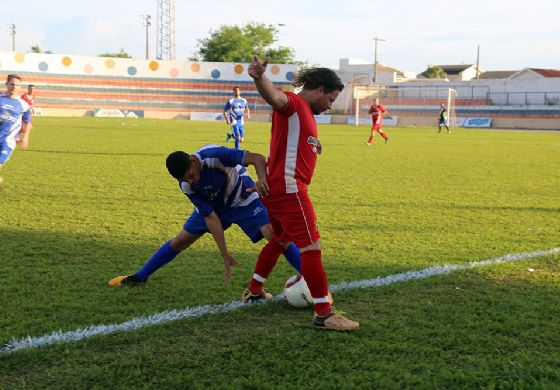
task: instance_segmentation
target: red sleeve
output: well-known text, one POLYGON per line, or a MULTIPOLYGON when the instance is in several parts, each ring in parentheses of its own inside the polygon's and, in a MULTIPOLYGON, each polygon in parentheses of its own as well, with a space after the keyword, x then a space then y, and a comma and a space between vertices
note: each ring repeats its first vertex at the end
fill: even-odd
POLYGON ((291 92, 284 92, 288 99, 288 102, 285 106, 280 109, 274 110, 281 115, 286 116, 291 116, 296 110, 296 101, 299 97, 297 95, 291 92))

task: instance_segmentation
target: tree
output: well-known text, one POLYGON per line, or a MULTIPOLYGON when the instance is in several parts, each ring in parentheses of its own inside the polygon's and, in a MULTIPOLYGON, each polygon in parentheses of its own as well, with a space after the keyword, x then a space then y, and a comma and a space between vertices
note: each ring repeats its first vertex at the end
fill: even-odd
POLYGON ((447 73, 439 66, 429 66, 425 71, 420 74, 420 76, 427 78, 445 78, 447 77, 447 73))
POLYGON ((123 58, 133 58, 129 54, 125 52, 123 48, 121 48, 119 53, 108 53, 97 55, 100 57, 104 57, 123 58))
POLYGON ((35 45, 30 48, 31 49, 31 53, 42 53, 42 50, 39 45, 35 45))
POLYGON ((261 58, 269 57, 270 62, 282 64, 289 63, 295 63, 294 54, 294 49, 283 46, 271 47, 277 40, 278 29, 274 26, 250 22, 241 27, 235 25, 231 26, 223 25, 217 30, 210 30, 210 37, 198 40, 198 51, 191 60, 197 61, 220 62, 251 62, 254 54, 261 58))

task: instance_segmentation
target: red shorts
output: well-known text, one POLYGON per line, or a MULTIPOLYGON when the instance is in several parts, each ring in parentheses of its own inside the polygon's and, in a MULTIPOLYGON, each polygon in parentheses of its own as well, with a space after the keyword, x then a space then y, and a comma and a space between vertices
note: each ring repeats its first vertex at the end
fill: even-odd
POLYGON ((317 225, 316 217, 313 206, 307 192, 297 192, 299 193, 272 195, 262 199, 268 211, 270 220, 272 226, 274 239, 281 242, 293 242, 299 248, 304 248, 317 241, 320 237, 317 225))
POLYGON ((372 127, 372 131, 375 131, 380 129, 381 127, 382 129, 382 121, 378 123, 373 123, 372 127))

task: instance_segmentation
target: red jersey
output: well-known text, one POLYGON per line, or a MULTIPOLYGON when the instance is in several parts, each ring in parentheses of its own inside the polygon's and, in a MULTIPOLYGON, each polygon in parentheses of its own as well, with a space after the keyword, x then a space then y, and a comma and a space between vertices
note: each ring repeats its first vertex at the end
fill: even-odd
POLYGON ((370 106, 369 112, 372 116, 372 120, 373 124, 381 123, 382 122, 382 118, 381 114, 387 112, 384 106, 380 105, 376 105, 374 104, 370 106))
POLYGON ((28 106, 32 106, 35 98, 35 95, 32 95, 32 97, 29 97, 26 92, 25 94, 24 94, 20 97, 30 105, 28 106))
POLYGON ((299 95, 289 92, 284 92, 288 98, 288 104, 280 110, 273 110, 272 121, 271 138, 269 149, 269 155, 267 167, 269 190, 270 195, 278 194, 295 193, 306 190, 312 179, 317 159, 317 126, 313 113, 308 105, 299 95))

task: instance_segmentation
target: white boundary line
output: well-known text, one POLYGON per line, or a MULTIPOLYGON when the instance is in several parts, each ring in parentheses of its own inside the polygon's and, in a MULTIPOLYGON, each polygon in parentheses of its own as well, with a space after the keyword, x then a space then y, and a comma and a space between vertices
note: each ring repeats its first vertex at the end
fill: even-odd
MULTIPOLYGON (((179 310, 164 311, 143 317, 137 317, 125 322, 106 325, 94 325, 72 331, 57 331, 38 337, 27 336, 18 340, 14 338, 12 342, 1 346, 0 353, 10 353, 21 350, 43 347, 54 344, 76 341, 91 337, 138 329, 145 327, 186 318, 192 318, 204 315, 230 312, 248 306, 239 301, 234 301, 218 305, 208 305, 192 307, 179 310)), ((446 274, 460 270, 469 269, 489 265, 513 262, 560 253, 560 247, 551 249, 525 253, 509 254, 499 257, 481 261, 457 265, 434 266, 420 270, 401 273, 373 279, 345 282, 330 286, 330 291, 338 291, 382 286, 411 280, 422 279, 438 275, 446 274)), ((282 293, 272 300, 276 301, 283 299, 282 293)))

